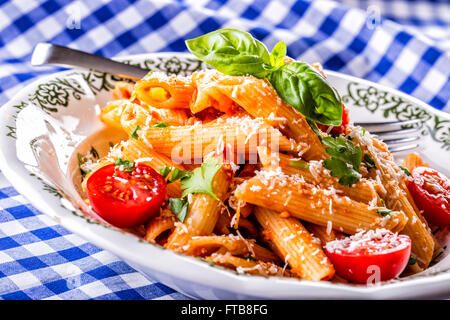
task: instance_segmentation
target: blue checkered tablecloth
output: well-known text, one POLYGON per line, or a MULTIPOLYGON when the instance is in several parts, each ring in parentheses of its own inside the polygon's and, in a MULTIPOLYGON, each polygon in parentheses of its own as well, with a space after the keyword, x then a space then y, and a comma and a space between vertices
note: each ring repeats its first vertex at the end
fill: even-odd
MULTIPOLYGON (((33 69, 29 63, 31 51, 37 42, 47 41, 110 57, 120 55, 160 51, 186 51, 184 40, 225 26, 249 31, 270 48, 281 39, 288 45, 288 55, 310 62, 321 61, 326 69, 336 70, 397 88, 426 102, 438 109, 450 112, 450 1, 375 0, 312 1, 224 0, 162 1, 139 0, 95 1, 44 0, 40 1, 23 0, 10 1, 0 0, 0 105, 6 102, 28 82, 40 76, 60 69, 50 68, 33 69)), ((186 299, 183 295, 139 273, 112 254, 99 248, 71 233, 31 206, 0 173, 0 299, 186 299)))

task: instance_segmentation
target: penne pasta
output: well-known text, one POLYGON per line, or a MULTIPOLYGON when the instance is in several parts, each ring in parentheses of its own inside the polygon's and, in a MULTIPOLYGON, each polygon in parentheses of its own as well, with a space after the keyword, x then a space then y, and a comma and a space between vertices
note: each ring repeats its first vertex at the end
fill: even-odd
POLYGON ((383 195, 385 201, 389 208, 396 210, 401 210, 407 216, 407 222, 402 232, 410 237, 412 241, 412 253, 417 256, 417 262, 421 268, 426 268, 431 261, 434 250, 435 244, 425 220, 415 206, 410 200, 408 194, 400 169, 389 152, 385 144, 373 138, 368 132, 363 136, 359 133, 359 129, 355 129, 351 131, 350 136, 356 139, 359 143, 373 158, 377 168, 376 173, 384 187, 385 191, 383 195))
POLYGON ((112 96, 114 100, 125 99, 129 99, 132 95, 134 88, 134 84, 132 83, 127 82, 123 81, 119 81, 115 83, 114 88, 112 92, 112 96))
POLYGON ((247 257, 249 256, 256 260, 267 262, 272 262, 279 261, 278 257, 269 250, 261 246, 257 245, 254 241, 245 239, 241 237, 233 235, 229 235, 225 236, 200 236, 192 237, 188 244, 188 248, 185 252, 188 254, 198 256, 210 255, 214 252, 217 252, 220 248, 223 253, 228 253, 235 256, 242 256, 247 257))
POLYGON ((371 208, 367 204, 355 201, 347 197, 341 197, 329 190, 319 189, 307 183, 299 176, 290 176, 284 175, 279 171, 261 171, 258 175, 244 182, 236 188, 235 195, 238 199, 279 212, 288 211, 291 216, 326 227, 331 222, 332 228, 345 233, 353 234, 362 229, 386 228, 395 232, 401 231, 407 222, 403 213, 399 211, 393 212, 385 217, 377 213, 377 207, 371 208))
MULTIPOLYGON (((255 163, 257 162, 257 146, 264 145, 268 145, 281 151, 296 153, 300 152, 304 147, 283 136, 278 130, 267 124, 261 119, 253 119, 247 117, 243 118, 233 118, 204 125, 198 125, 175 127, 170 126, 165 128, 144 127, 139 132, 139 139, 161 153, 169 157, 179 163, 196 163, 202 163, 202 158, 215 151, 222 152, 231 147, 238 159, 246 160, 255 163)), ((126 126, 134 127, 134 124, 126 126)), ((233 161, 236 156, 232 156, 233 161)))
POLYGON ((260 117, 268 119, 282 119, 287 124, 279 129, 290 138, 294 139, 298 143, 306 144, 310 147, 302 153, 302 157, 308 160, 319 160, 327 157, 323 147, 318 137, 311 128, 304 117, 284 102, 280 98, 272 87, 267 81, 250 77, 232 77, 223 75, 216 80, 214 84, 217 89, 238 104, 254 117, 260 117))
POLYGON ((239 273, 246 273, 255 275, 266 276, 293 277, 296 276, 288 270, 280 267, 275 264, 262 262, 246 259, 228 254, 220 254, 214 253, 209 257, 204 260, 212 262, 215 264, 234 269, 239 273))
POLYGON ((247 57, 230 64, 228 40, 240 44, 232 51, 237 54, 252 38, 250 34, 228 29, 214 31, 212 35, 187 41, 188 47, 200 61, 220 70, 200 70, 186 76, 169 76, 159 72, 151 72, 135 83, 120 81, 115 83, 111 99, 100 111, 99 118, 109 129, 98 131, 92 140, 105 137, 105 146, 91 147, 91 151, 76 154, 83 181, 79 190, 87 204, 105 221, 150 243, 242 273, 266 276, 279 276, 316 281, 328 281, 342 284, 378 282, 378 274, 368 275, 369 267, 380 266, 382 281, 403 277, 425 270, 436 262, 443 251, 440 243, 448 234, 444 220, 434 220, 431 212, 447 213, 447 192, 439 186, 448 184, 448 178, 431 172, 421 174, 439 184, 427 185, 435 198, 424 206, 418 179, 411 179, 408 172, 420 166, 428 166, 416 152, 403 159, 403 167, 398 165, 384 143, 361 128, 351 125, 349 114, 335 88, 327 80, 320 63, 309 65, 281 55, 284 51, 282 43, 270 54, 270 63, 247 65, 254 58, 267 59, 262 45, 252 58, 247 57), (432 222, 433 236, 426 219, 432 222))
POLYGON ((323 188, 333 188, 340 196, 347 196, 356 201, 371 203, 374 205, 381 205, 380 198, 376 191, 377 182, 373 180, 363 179, 359 180, 356 184, 351 187, 339 184, 338 179, 330 175, 329 170, 325 169, 319 161, 314 161, 306 162, 299 159, 294 159, 288 155, 272 152, 266 147, 260 146, 262 147, 258 147, 258 154, 262 164, 265 169, 275 169, 279 166, 283 173, 301 176, 307 183, 317 185, 323 188))
POLYGON ((321 226, 305 222, 303 224, 308 231, 315 237, 319 239, 322 246, 323 246, 328 242, 336 240, 344 237, 344 234, 338 231, 332 229, 332 226, 330 222, 325 228, 325 226, 321 226))
POLYGON ((277 212, 261 207, 256 207, 254 213, 256 218, 263 228, 270 239, 281 254, 284 261, 289 264, 291 272, 298 274, 303 279, 319 281, 331 279, 335 272, 333 267, 321 247, 317 242, 298 220, 294 218, 281 218, 277 212))
POLYGON ((192 83, 192 79, 189 77, 181 77, 171 76, 169 77, 159 72, 153 72, 136 83, 134 90, 138 99, 148 105, 156 108, 169 109, 188 109, 192 95, 195 89, 192 83))
POLYGON ((424 166, 428 167, 429 166, 428 163, 425 163, 420 155, 416 153, 411 153, 404 158, 403 162, 403 166, 405 167, 411 172, 417 167, 424 166))
MULTIPOLYGON (((197 236, 208 235, 212 233, 222 210, 224 209, 223 205, 209 194, 199 193, 192 195, 192 201, 190 202, 189 207, 184 223, 178 222, 174 231, 169 237, 165 246, 170 249, 178 251, 186 251, 189 247, 188 243, 192 237, 197 236)), ((212 184, 213 191, 220 200, 223 201, 230 185, 232 176, 231 170, 228 165, 224 164, 215 175, 212 184)))
MULTIPOLYGON (((147 223, 145 227, 145 232, 144 239, 149 242, 153 243, 157 243, 157 238, 161 236, 164 232, 175 229, 176 218, 170 210, 166 210, 162 209, 160 214, 147 223)), ((162 241, 160 244, 164 244, 162 241)))

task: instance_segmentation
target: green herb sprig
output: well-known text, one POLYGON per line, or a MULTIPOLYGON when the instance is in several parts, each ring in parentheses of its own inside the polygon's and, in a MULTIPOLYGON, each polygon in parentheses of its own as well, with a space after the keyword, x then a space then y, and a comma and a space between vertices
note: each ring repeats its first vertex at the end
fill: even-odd
POLYGON ((128 172, 132 172, 134 169, 134 161, 124 160, 120 158, 119 158, 115 160, 116 169, 122 170, 128 172))
POLYGON ((186 44, 191 53, 195 55, 198 59, 207 63, 221 72, 228 75, 237 76, 251 75, 260 78, 267 79, 282 99, 305 116, 309 120, 331 126, 341 126, 343 109, 341 99, 338 93, 319 72, 307 63, 301 62, 283 63, 287 50, 284 42, 277 43, 270 54, 264 44, 252 37, 249 33, 233 29, 220 29, 193 39, 187 40, 186 44))
POLYGON ((189 177, 193 173, 191 172, 186 170, 182 170, 174 167, 169 167, 165 165, 161 167, 160 168, 160 173, 166 180, 168 184, 178 180, 182 180, 189 177), (168 180, 167 177, 168 177, 170 173, 172 173, 170 178, 168 180))
POLYGON ((411 172, 405 167, 400 165, 399 168, 407 175, 405 176, 410 176, 411 174, 411 172))
POLYGON ((163 177, 167 178, 170 173, 172 172, 171 178, 169 183, 179 179, 181 183, 181 188, 183 191, 181 198, 169 198, 169 207, 181 222, 183 222, 188 210, 188 204, 186 197, 190 194, 200 194, 198 193, 208 194, 218 201, 228 210, 224 203, 217 197, 213 190, 212 183, 215 176, 218 171, 224 164, 220 164, 216 159, 211 158, 204 161, 200 167, 196 168, 191 172, 182 170, 175 168, 164 166, 160 168, 160 173, 163 177))
POLYGON ((185 219, 187 214, 188 208, 188 203, 187 199, 175 198, 169 198, 169 207, 171 210, 175 215, 182 223, 185 219))
POLYGON ((140 127, 138 124, 135 129, 131 132, 131 137, 135 139, 138 139, 139 137, 138 133, 136 132, 141 129, 140 128, 140 127))
POLYGON ((366 166, 368 170, 375 169, 376 169, 376 165, 374 160, 370 155, 366 153, 363 158, 363 162, 366 166))
POLYGON ((335 177, 339 177, 339 183, 342 185, 346 185, 351 186, 361 179, 361 175, 359 172, 362 156, 362 152, 360 147, 355 145, 349 140, 339 136, 335 138, 331 137, 324 137, 321 142, 326 146, 325 151, 332 158, 323 160, 323 166, 330 170, 331 175, 335 177))

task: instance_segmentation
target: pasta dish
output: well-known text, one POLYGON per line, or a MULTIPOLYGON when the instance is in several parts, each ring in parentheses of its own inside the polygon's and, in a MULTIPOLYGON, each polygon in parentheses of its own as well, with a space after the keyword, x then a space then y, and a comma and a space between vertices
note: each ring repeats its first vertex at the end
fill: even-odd
POLYGON ((363 128, 353 125, 337 91, 329 84, 320 65, 296 61, 286 56, 286 45, 280 41, 269 54, 265 46, 247 33, 230 29, 222 29, 185 42, 191 53, 213 67, 184 77, 151 72, 136 83, 120 81, 115 84, 112 100, 103 107, 99 116, 103 124, 125 131, 129 138, 111 146, 108 154, 101 158, 93 152, 78 157, 88 204, 105 222, 136 234, 146 241, 242 273, 348 283, 375 283, 424 271, 442 250, 431 229, 450 225, 450 179, 430 167, 415 152, 406 157, 401 165, 396 162, 385 144, 363 128))

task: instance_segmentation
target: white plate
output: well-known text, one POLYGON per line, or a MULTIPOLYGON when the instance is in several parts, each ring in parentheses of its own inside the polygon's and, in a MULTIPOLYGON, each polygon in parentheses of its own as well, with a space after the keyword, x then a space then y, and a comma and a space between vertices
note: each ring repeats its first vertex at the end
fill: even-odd
MULTIPOLYGON (((242 275, 207 263, 195 258, 184 256, 154 245, 139 240, 133 235, 89 221, 65 203, 52 187, 31 173, 17 157, 18 149, 21 159, 32 160, 28 138, 42 129, 42 117, 33 113, 43 111, 54 121, 61 122, 66 130, 74 135, 73 145, 56 146, 60 167, 66 170, 73 148, 85 137, 103 127, 95 114, 110 99, 114 82, 120 79, 107 74, 77 70, 59 72, 39 79, 23 89, 10 101, 0 109, 0 168, 15 188, 37 208, 74 233, 122 258, 138 270, 174 289, 195 298, 218 299, 241 299, 254 298, 277 299, 362 299, 417 298, 450 296, 450 257, 447 249, 441 260, 426 272, 410 277, 373 286, 346 285, 302 280, 242 275), (16 121, 18 113, 29 105, 34 105, 34 112, 20 114, 22 128, 16 129, 16 121)), ((450 151, 450 116, 400 92, 369 82, 335 72, 327 72, 329 81, 338 89, 350 111, 352 121, 375 121, 421 119, 424 123, 422 147, 420 152, 431 166, 449 175, 450 151)), ((189 55, 176 53, 134 55, 121 59, 151 69, 173 74, 185 75, 206 66, 189 55)))

